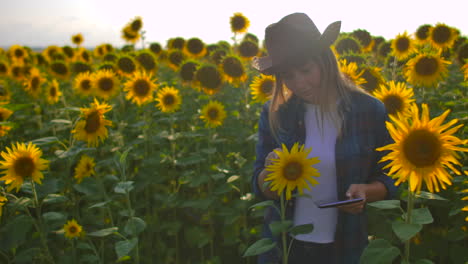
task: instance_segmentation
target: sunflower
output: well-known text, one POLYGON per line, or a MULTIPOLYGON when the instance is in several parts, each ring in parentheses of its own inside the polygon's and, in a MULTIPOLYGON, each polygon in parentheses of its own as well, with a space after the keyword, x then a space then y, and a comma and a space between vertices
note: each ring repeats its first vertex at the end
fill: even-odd
POLYGON ((340 60, 339 63, 340 69, 342 73, 346 78, 352 82, 357 85, 360 85, 366 82, 366 80, 360 76, 363 76, 364 70, 361 70, 358 74, 358 67, 356 63, 352 62, 349 63, 345 60, 340 60))
POLYGON ((361 29, 357 29, 352 32, 351 35, 358 39, 362 47, 362 51, 364 52, 368 52, 372 51, 374 45, 374 41, 370 33, 366 30, 361 29))
POLYGON ((43 152, 34 144, 30 142, 26 145, 23 143, 18 143, 12 145, 11 149, 7 147, 7 152, 2 151, 1 154, 4 160, 0 162, 0 169, 5 170, 0 173, 6 175, 2 177, 1 176, 0 181, 5 181, 5 184, 9 185, 7 191, 14 189, 18 192, 24 181, 29 179, 39 184, 40 184, 43 177, 42 171, 48 168, 49 161, 41 158, 43 152))
POLYGON ((51 74, 60 79, 64 80, 68 80, 69 77, 71 73, 69 66, 63 61, 59 60, 55 61, 53 61, 49 66, 49 67, 51 74))
POLYGON ((416 100, 412 97, 414 96, 413 89, 407 87, 405 83, 399 82, 389 81, 386 86, 385 84, 380 85, 380 89, 373 92, 374 96, 383 102, 389 115, 393 115, 397 117, 401 115, 404 118, 410 115, 409 111, 411 104, 416 100))
POLYGON ((361 83, 361 87, 365 89, 367 92, 371 93, 379 88, 380 85, 385 83, 385 80, 381 73, 381 69, 377 67, 366 66, 361 69, 365 70, 361 76, 366 82, 362 84, 361 83))
POLYGON ((261 102, 259 103, 264 103, 271 98, 275 84, 275 78, 274 76, 266 75, 261 74, 260 76, 255 76, 251 84, 250 83, 251 93, 254 101, 261 102))
POLYGON ((84 178, 89 177, 95 174, 95 169, 94 171, 95 163, 94 159, 86 155, 82 155, 78 163, 75 168, 74 173, 74 177, 77 181, 77 183, 81 183, 81 182, 84 178))
POLYGON ((300 194, 303 194, 303 191, 306 187, 309 191, 311 186, 318 184, 317 180, 312 177, 319 177, 320 174, 316 168, 312 167, 315 164, 319 163, 320 161, 317 157, 309 158, 308 157, 312 149, 304 149, 304 145, 299 146, 299 143, 295 143, 292 147, 290 152, 284 144, 282 144, 282 151, 274 150, 279 158, 273 160, 273 164, 266 167, 266 170, 271 172, 265 179, 265 181, 271 181, 271 190, 276 191, 280 196, 285 190, 286 194, 286 200, 290 200, 292 191, 297 188, 300 194))
POLYGON ((184 62, 183 62, 181 66, 180 67, 179 72, 181 79, 185 82, 190 82, 194 80, 195 73, 199 64, 200 63, 194 60, 188 60, 184 62))
POLYGON ((223 122, 226 117, 226 112, 224 109, 224 107, 220 102, 216 101, 210 101, 209 103, 202 108, 200 118, 205 121, 206 126, 213 128, 220 126, 223 122))
POLYGON ((450 110, 445 111, 442 115, 430 120, 428 106, 423 103, 421 117, 419 117, 419 111, 418 107, 415 103, 411 108, 411 118, 403 119, 399 119, 393 116, 389 116, 393 123, 387 122, 386 124, 391 136, 395 143, 387 145, 376 150, 381 151, 392 151, 382 158, 380 162, 391 161, 384 168, 390 168, 389 175, 398 180, 394 183, 398 185, 403 182, 409 181, 410 191, 419 193, 424 182, 430 192, 439 192, 441 186, 444 190, 447 185, 451 185, 452 176, 446 171, 446 167, 459 176, 461 174, 453 165, 461 165, 457 159, 459 157, 455 151, 460 151, 467 152, 468 148, 463 148, 456 145, 468 143, 468 140, 461 140, 453 134, 464 125, 462 124, 452 127, 458 120, 454 119, 443 125, 442 124, 450 112, 450 110))
POLYGON ((122 33, 121 37, 127 42, 134 44, 142 37, 138 31, 133 31, 131 27, 129 26, 127 26, 122 29, 122 33))
POLYGON ((76 51, 76 55, 75 60, 82 61, 87 63, 91 63, 92 57, 90 52, 86 49, 81 47, 76 51))
POLYGON ((176 49, 174 49, 169 51, 168 58, 169 67, 170 67, 175 71, 177 71, 179 68, 181 64, 186 58, 185 54, 180 50, 176 49))
POLYGON ((116 65, 119 72, 124 75, 131 75, 137 70, 137 66, 134 59, 131 57, 127 55, 122 55, 124 56, 120 56, 117 60, 116 65))
POLYGON ((458 35, 455 29, 446 25, 447 24, 439 23, 437 24, 429 30, 429 40, 430 42, 433 46, 442 50, 444 49, 451 48, 456 39, 457 39, 458 35))
POLYGON ((30 72, 29 76, 23 84, 24 86, 25 91, 32 96, 36 98, 38 97, 41 92, 41 85, 45 82, 45 78, 42 77, 40 72, 37 68, 33 68, 30 72))
POLYGON ((67 222, 63 227, 65 237, 69 239, 72 239, 80 237, 82 234, 83 230, 82 226, 77 223, 75 219, 71 219, 73 220, 67 221, 67 222))
POLYGON ((186 44, 184 48, 184 51, 187 56, 194 58, 199 58, 205 56, 207 52, 205 45, 202 40, 201 40, 198 38, 192 38, 188 40, 187 40, 186 44))
POLYGON ((0 218, 2 215, 3 207, 7 201, 8 201, 6 197, 2 195, 0 195, 0 218))
POLYGON ((95 98, 93 103, 91 103, 91 108, 80 108, 81 112, 82 120, 78 121, 75 127, 72 132, 77 140, 87 141, 88 146, 98 147, 99 141, 102 141, 108 137, 108 131, 106 126, 109 126, 113 123, 110 121, 105 119, 104 114, 112 109, 112 107, 105 103, 99 103, 95 98))
POLYGON ((236 34, 239 33, 243 33, 247 32, 248 27, 250 26, 250 22, 248 18, 243 15, 242 13, 236 12, 236 14, 235 12, 231 18, 230 16, 230 21, 231 31, 236 34))
POLYGON ((468 61, 462 68, 464 76, 464 80, 468 80, 468 61))
POLYGON ((73 74, 77 74, 87 72, 92 72, 92 66, 90 63, 79 61, 74 61, 71 66, 71 70, 73 74))
POLYGON ((0 137, 2 137, 6 135, 10 131, 12 127, 10 126, 8 126, 0 125, 0 137))
MULTIPOLYGON (((463 42, 465 43, 459 45, 456 51, 456 58, 459 64, 462 65, 467 61, 468 63, 468 41, 463 42)), ((1 76, 1 72, 0 74, 1 76)))
POLYGON ((54 78, 47 88, 47 101, 49 104, 53 104, 57 103, 60 97, 61 95, 62 97, 62 93, 60 90, 59 84, 56 80, 54 78))
POLYGON ((238 49, 238 54, 243 58, 248 60, 253 58, 253 57, 258 55, 259 51, 258 43, 255 42, 247 39, 248 40, 244 40, 239 44, 238 49))
POLYGON ((118 58, 115 53, 110 52, 106 54, 105 54, 103 58, 104 61, 107 62, 112 62, 112 63, 116 62, 118 58))
POLYGON ((144 72, 138 71, 133 75, 129 78, 125 84, 124 89, 127 93, 126 98, 137 104, 139 106, 153 99, 153 92, 157 87, 155 83, 151 80, 152 76, 144 72))
POLYGON ((143 69, 148 72, 155 72, 157 68, 156 59, 152 53, 148 51, 142 51, 138 53, 135 58, 136 60, 143 69))
POLYGON ((410 37, 406 31, 402 34, 398 34, 396 38, 392 40, 391 48, 392 46, 393 55, 399 60, 403 60, 407 58, 410 55, 415 52, 414 42, 412 38, 410 37))
POLYGON ((74 91, 78 94, 82 96, 86 96, 91 95, 93 91, 92 86, 92 80, 93 82, 92 75, 88 72, 84 72, 77 75, 74 80, 74 86, 73 84, 74 91))
POLYGON ((7 76, 8 76, 9 72, 9 66, 7 62, 5 61, 0 60, 0 77, 7 76))
POLYGON ((343 55, 347 53, 353 53, 358 54, 362 52, 362 47, 359 41, 355 37, 348 35, 341 35, 337 40, 334 45, 334 49, 339 55, 343 55))
POLYGON ((139 16, 138 16, 134 18, 129 24, 130 29, 134 32, 137 32, 141 30, 143 26, 142 18, 139 16))
POLYGON ((6 85, 4 81, 2 80, 0 80, 0 101, 9 101, 11 96, 11 93, 9 89, 6 85))
POLYGON ((431 87, 436 85, 440 81, 444 79, 448 73, 447 65, 451 62, 442 59, 439 55, 431 54, 427 54, 421 53, 407 62, 404 71, 407 81, 414 85, 419 86, 427 86, 431 87))
POLYGON ((232 55, 228 56, 225 56, 220 65, 220 70, 224 75, 225 79, 230 83, 235 85, 239 85, 239 83, 243 82, 247 79, 247 75, 244 66, 242 62, 237 56, 232 55))
POLYGON ((47 46, 42 52, 43 56, 50 62, 54 61, 55 59, 57 54, 62 52, 61 48, 57 46, 53 45, 49 45, 51 46, 47 46))
POLYGON ((223 49, 219 48, 210 53, 209 57, 211 61, 217 65, 219 65, 224 57, 227 55, 227 51, 223 49))
POLYGON ((211 64, 204 64, 199 67, 195 73, 195 86, 199 88, 204 90, 204 92, 210 95, 217 93, 220 89, 223 82, 223 78, 220 72, 217 67, 211 64))
POLYGON ((85 40, 84 39, 81 33, 77 33, 79 34, 72 35, 71 39, 72 43, 78 45, 78 46, 82 44, 81 43, 85 40))
POLYGON ((96 58, 97 57, 101 57, 105 55, 107 51, 106 47, 105 46, 101 44, 101 45, 95 47, 93 51, 93 52, 96 58))
POLYGON ((169 49, 174 49, 183 50, 186 42, 184 38, 180 37, 176 37, 168 40, 168 45, 167 45, 169 49))
POLYGON ((179 90, 178 90, 173 87, 171 87, 167 86, 158 91, 156 101, 158 102, 156 106, 163 112, 167 112, 168 113, 173 112, 179 109, 181 104, 181 97, 179 94, 179 90))
POLYGON ((92 80, 92 86, 94 87, 97 96, 107 100, 116 95, 119 91, 119 80, 113 71, 107 70, 100 70, 93 75, 92 80))
POLYGON ((162 51, 162 47, 160 43, 154 42, 149 44, 149 49, 154 55, 159 55, 162 51))
POLYGON ((9 49, 9 54, 12 61, 17 61, 22 63, 26 59, 28 55, 27 50, 23 47, 19 45, 11 45, 9 49))
POLYGON ((26 75, 26 67, 21 63, 12 63, 10 67, 10 75, 14 80, 18 81, 22 81, 25 79, 26 75))
POLYGON ((0 107, 0 122, 5 122, 13 113, 14 112, 6 108, 0 107))
POLYGON ((426 43, 429 39, 428 40, 430 29, 431 31, 432 26, 428 24, 424 24, 424 25, 419 26, 415 33, 415 35, 417 42, 421 44, 426 43))

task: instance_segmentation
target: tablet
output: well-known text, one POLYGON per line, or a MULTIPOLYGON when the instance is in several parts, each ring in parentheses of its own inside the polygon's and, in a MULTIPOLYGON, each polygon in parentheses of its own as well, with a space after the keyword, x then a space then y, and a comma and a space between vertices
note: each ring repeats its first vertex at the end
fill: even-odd
POLYGON ((328 208, 333 207, 350 204, 357 203, 364 200, 362 199, 364 198, 357 198, 353 199, 345 200, 340 201, 324 203, 318 205, 317 204, 318 208, 328 208))

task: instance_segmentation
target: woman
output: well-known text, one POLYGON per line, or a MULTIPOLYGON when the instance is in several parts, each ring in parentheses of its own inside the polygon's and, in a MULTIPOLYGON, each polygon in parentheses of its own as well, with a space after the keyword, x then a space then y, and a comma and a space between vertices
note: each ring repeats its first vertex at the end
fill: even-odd
MULTIPOLYGON (((388 118, 383 104, 350 82, 340 73, 336 59, 330 47, 339 35, 341 22, 331 23, 322 35, 310 18, 302 13, 294 13, 267 27, 265 31, 265 45, 269 56, 253 59, 253 67, 262 73, 276 76, 276 84, 272 99, 263 106, 260 119, 252 185, 256 195, 264 199, 278 200, 278 195, 265 186, 264 179, 269 173, 265 169, 278 155, 272 150, 280 148, 283 143, 290 149, 294 143, 305 144, 305 148, 312 148, 311 156, 318 156, 321 162, 315 165, 321 175, 318 179, 319 185, 311 188, 309 195, 294 198, 287 203, 287 217, 296 225, 314 223, 314 229, 311 233, 291 236, 292 246, 289 256, 289 263, 358 263, 363 250, 367 244, 367 219, 365 211, 365 203, 392 198, 396 191, 393 180, 382 171, 384 164, 378 162, 385 153, 377 152, 376 148, 392 143, 385 124, 388 118), (361 202, 328 209, 319 209, 316 203, 322 200, 344 200, 352 198, 364 198, 361 202)), ((273 238, 268 224, 281 218, 273 208, 268 208, 265 213, 264 236, 273 238)), ((259 256, 258 263, 280 263, 280 250, 275 249, 259 256)))

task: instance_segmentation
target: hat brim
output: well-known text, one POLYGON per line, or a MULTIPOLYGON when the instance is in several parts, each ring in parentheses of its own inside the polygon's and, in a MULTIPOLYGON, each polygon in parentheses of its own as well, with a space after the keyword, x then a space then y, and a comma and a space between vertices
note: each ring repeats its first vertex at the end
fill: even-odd
MULTIPOLYGON (((315 51, 319 53, 325 49, 329 47, 335 42, 339 35, 341 26, 341 21, 337 21, 330 24, 325 30, 321 36, 316 47, 315 51)), ((253 68, 254 68, 263 74, 270 75, 274 74, 275 70, 283 63, 274 63, 271 56, 266 56, 262 57, 254 57, 251 64, 253 68)))

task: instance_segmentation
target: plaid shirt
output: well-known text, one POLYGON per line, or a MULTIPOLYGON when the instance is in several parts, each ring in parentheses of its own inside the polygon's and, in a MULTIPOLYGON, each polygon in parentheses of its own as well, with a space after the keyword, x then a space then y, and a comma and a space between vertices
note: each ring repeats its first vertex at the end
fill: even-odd
MULTIPOLYGON (((377 163, 387 153, 375 151, 376 148, 392 143, 392 139, 387 131, 385 123, 388 119, 384 105, 375 98, 363 93, 353 92, 351 98, 351 104, 347 107, 340 105, 344 111, 344 121, 341 135, 337 139, 335 147, 337 186, 337 195, 340 200, 346 200, 345 194, 351 184, 370 183, 374 181, 381 181, 387 188, 387 199, 394 197, 397 190, 393 179, 385 175, 383 171, 384 163, 377 163)), ((271 136, 268 118, 269 101, 264 105, 260 117, 258 131, 258 141, 256 147, 256 160, 254 164, 254 174, 252 178, 252 187, 256 196, 265 199, 257 183, 258 176, 264 168, 265 158, 272 150, 279 147, 283 143, 290 148, 296 141, 303 145, 305 141, 305 133, 304 118, 305 108, 303 102, 297 97, 293 97, 278 109, 282 128, 279 134, 279 143, 271 136)), ((358 263, 361 253, 368 243, 367 232, 367 216, 366 212, 355 215, 339 211, 335 236, 335 247, 338 264, 358 263)), ((274 208, 266 208, 264 225, 262 233, 264 237, 270 237, 279 243, 279 237, 274 238, 268 226, 273 221, 280 221, 280 216, 274 208)), ((275 249, 259 256, 258 263, 280 263, 280 252, 275 249)), ((286 205, 286 218, 292 219, 295 201, 293 197, 286 205)))

